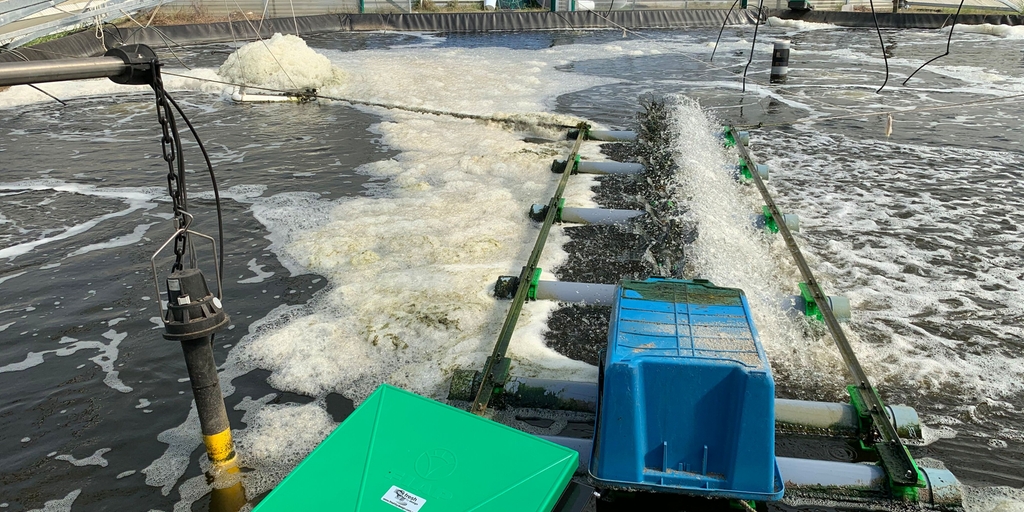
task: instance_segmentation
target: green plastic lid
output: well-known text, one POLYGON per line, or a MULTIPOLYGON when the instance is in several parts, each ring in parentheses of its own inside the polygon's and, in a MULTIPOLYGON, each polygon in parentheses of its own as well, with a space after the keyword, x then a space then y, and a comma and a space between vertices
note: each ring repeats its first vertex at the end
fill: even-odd
POLYGON ((269 512, 301 510, 371 512, 466 512, 470 511, 521 512, 552 510, 577 468, 579 455, 576 451, 384 383, 304 460, 255 508, 254 512, 269 512))

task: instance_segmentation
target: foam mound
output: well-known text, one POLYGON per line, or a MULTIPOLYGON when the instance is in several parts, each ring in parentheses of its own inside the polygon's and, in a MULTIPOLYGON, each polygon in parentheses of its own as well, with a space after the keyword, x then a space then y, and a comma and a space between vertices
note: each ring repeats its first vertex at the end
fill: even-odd
POLYGON ((218 70, 218 74, 227 81, 244 85, 286 90, 310 88, 318 89, 330 85, 343 83, 344 75, 340 69, 332 65, 329 59, 308 47, 302 38, 292 35, 284 35, 277 33, 268 40, 252 42, 241 47, 229 56, 225 62, 218 70))

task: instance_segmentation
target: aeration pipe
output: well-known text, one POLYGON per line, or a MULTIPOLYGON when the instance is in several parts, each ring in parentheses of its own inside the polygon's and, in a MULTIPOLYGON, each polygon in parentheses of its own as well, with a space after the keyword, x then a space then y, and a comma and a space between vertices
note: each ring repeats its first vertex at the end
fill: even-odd
MULTIPOLYGON (((634 218, 645 214, 647 212, 640 210, 593 208, 571 207, 558 206, 555 221, 562 222, 583 224, 602 225, 622 224, 634 218)), ((529 212, 531 219, 538 222, 543 222, 547 214, 548 205, 540 204, 533 204, 529 212)))
MULTIPOLYGON (((635 131, 615 130, 598 130, 588 129, 583 132, 586 140, 591 140, 609 142, 628 142, 637 140, 637 135, 635 131)), ((577 130, 568 130, 567 139, 576 139, 579 133, 577 130)))
MULTIPOLYGON (((534 408, 588 412, 596 412, 598 396, 598 387, 596 383, 567 381, 521 377, 511 377, 505 385, 502 398, 506 407, 534 408)), ((850 404, 793 400, 776 398, 775 403, 775 417, 776 429, 790 432, 844 436, 858 436, 860 425, 856 409, 850 404)), ((886 406, 886 414, 901 437, 908 439, 921 439, 921 430, 919 417, 913 408, 905 406, 886 406)), ((468 401, 472 399, 475 387, 480 381, 480 372, 472 370, 456 370, 453 375, 448 398, 452 400, 468 401)))
MULTIPOLYGON (((882 467, 874 464, 816 460, 785 457, 776 457, 778 468, 785 485, 787 498, 799 497, 818 498, 834 501, 886 500, 890 498, 887 475, 882 467)), ((918 492, 918 502, 925 507, 942 510, 962 510, 962 490, 954 475, 946 469, 921 468, 927 484, 918 492)), ((539 436, 549 441, 579 452, 579 474, 586 474, 590 465, 593 447, 592 439, 561 436, 539 436)), ((869 509, 876 510, 876 506, 869 509)))
MULTIPOLYGON (((610 175, 631 174, 639 174, 644 172, 645 168, 642 164, 636 163, 629 163, 610 161, 598 161, 582 160, 578 162, 573 171, 573 173, 610 175)), ((556 159, 552 162, 551 170, 555 173, 561 173, 565 167, 565 161, 556 159)))

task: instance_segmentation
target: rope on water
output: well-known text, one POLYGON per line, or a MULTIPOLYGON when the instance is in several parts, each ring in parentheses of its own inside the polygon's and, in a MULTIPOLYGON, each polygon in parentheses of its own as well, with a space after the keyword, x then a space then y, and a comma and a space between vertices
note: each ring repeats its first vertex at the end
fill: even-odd
MULTIPOLYGON (((363 106, 377 107, 392 110, 398 110, 415 113, 493 122, 513 125, 526 123, 526 121, 509 117, 500 117, 492 115, 485 115, 465 113, 417 107, 413 107, 390 103, 377 102, 332 96, 313 92, 313 97, 363 106)), ((242 84, 163 71, 163 75, 172 76, 231 86, 240 87, 242 84)), ((547 128, 576 128, 577 124, 571 124, 540 122, 530 123, 547 128)), ((293 91, 257 86, 244 86, 250 89, 287 94, 295 93, 293 91)))

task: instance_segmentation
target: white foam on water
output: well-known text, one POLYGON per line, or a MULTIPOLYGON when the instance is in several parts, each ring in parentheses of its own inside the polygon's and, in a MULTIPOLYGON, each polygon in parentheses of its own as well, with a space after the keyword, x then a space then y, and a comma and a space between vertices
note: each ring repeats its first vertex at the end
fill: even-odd
MULTIPOLYGON (((524 216, 531 203, 552 193, 555 183, 548 166, 559 150, 524 143, 518 135, 496 127, 487 129, 472 121, 396 114, 401 122, 383 122, 378 128, 388 147, 411 150, 394 159, 367 165, 362 172, 391 179, 379 196, 339 201, 325 226, 300 234, 286 249, 288 255, 317 274, 326 276, 334 286, 316 306, 318 312, 295 321, 272 334, 242 345, 239 354, 256 366, 273 370, 270 381, 275 388, 317 396, 334 390, 359 401, 384 380, 432 397, 443 395, 443 381, 458 366, 482 366, 483 358, 496 338, 503 304, 489 297, 489 289, 497 275, 515 273, 528 254, 536 229, 524 216), (446 133, 445 147, 425 152, 415 146, 424 142, 425 131, 446 133)), ((560 233, 556 229, 540 265, 551 268, 560 261, 560 233)), ((550 360, 551 366, 573 373, 593 371, 586 366, 560 357, 550 360)), ((527 310, 520 332, 527 332, 531 314, 527 310)))
POLYGON ((63 460, 68 462, 75 466, 79 467, 92 465, 96 466, 105 467, 110 463, 102 456, 111 450, 111 448, 100 448, 90 456, 80 459, 76 459, 72 454, 63 454, 53 457, 58 460, 63 460))
MULTIPOLYGON (((96 217, 67 228, 57 234, 0 249, 0 258, 14 259, 49 243, 66 239, 88 231, 102 222, 126 216, 139 210, 148 210, 157 206, 156 199, 166 194, 157 188, 133 188, 101 187, 72 183, 51 179, 0 183, 0 190, 19 191, 47 191, 71 193, 103 199, 117 200, 126 203, 126 208, 96 217)), ((104 243, 91 245, 88 251, 81 250, 73 252, 69 257, 104 248, 116 247, 136 242, 141 239, 141 233, 138 239, 133 238, 140 228, 136 228, 131 235, 116 238, 104 243)), ((151 224, 142 229, 142 233, 147 229, 151 224)))
POLYGON ((1010 487, 976 487, 964 485, 963 490, 964 495, 963 504, 965 509, 971 512, 1024 512, 1024 490, 1010 487))
POLYGON ((256 276, 243 279, 236 281, 240 284, 252 284, 259 283, 274 275, 274 272, 265 271, 262 269, 266 266, 264 265, 257 264, 257 258, 252 258, 247 264, 249 270, 256 276))
POLYGON ((796 29, 792 33, 814 30, 828 30, 840 28, 838 26, 826 23, 821 23, 809 22, 801 20, 791 19, 783 19, 773 16, 767 19, 767 24, 772 27, 791 28, 796 29))
POLYGON ((45 363, 44 355, 53 354, 59 357, 71 356, 81 350, 96 350, 98 354, 88 359, 98 366, 105 374, 103 382, 109 387, 123 393, 132 391, 131 387, 124 384, 119 377, 119 371, 113 369, 119 353, 119 345, 127 336, 127 332, 119 333, 111 329, 101 335, 110 342, 81 340, 65 337, 60 340, 61 348, 28 353, 23 361, 8 364, 0 367, 0 373, 23 371, 45 363))
POLYGON ((50 500, 45 502, 43 508, 39 509, 33 509, 27 512, 71 512, 72 506, 76 499, 81 493, 81 489, 77 489, 70 492, 63 498, 55 500, 50 500))
POLYGON ((161 492, 165 496, 169 495, 189 465, 190 461, 189 456, 202 442, 201 429, 197 410, 193 401, 188 417, 182 424, 164 431, 157 436, 157 440, 168 445, 164 453, 145 468, 140 471, 146 475, 145 481, 147 485, 161 488, 161 492))
POLYGON ((130 234, 125 235, 113 238, 105 242, 98 243, 85 246, 69 253, 66 257, 72 257, 82 255, 90 252, 136 244, 142 241, 149 228, 158 223, 149 223, 136 226, 130 234))
MULTIPOLYGON (((1024 26, 996 25, 985 23, 984 24, 970 25, 960 24, 950 28, 956 32, 983 34, 998 36, 1007 39, 1024 39, 1024 26)), ((943 29, 948 34, 949 29, 943 29)))
POLYGON ((237 408, 247 411, 243 420, 249 427, 238 434, 236 447, 241 457, 240 465, 254 470, 245 477, 246 494, 251 498, 269 490, 281 480, 287 473, 313 450, 337 425, 320 403, 273 405, 266 405, 267 400, 257 401, 245 399, 237 408))
POLYGON ((310 88, 319 89, 325 86, 340 83, 345 79, 345 75, 324 56, 307 46, 304 40, 296 36, 276 33, 271 38, 246 44, 230 55, 217 72, 224 80, 245 85, 258 86, 285 90, 310 88))
POLYGON ((900 145, 882 140, 853 140, 843 135, 825 135, 808 128, 791 135, 791 143, 807 149, 800 153, 764 148, 774 156, 766 160, 789 185, 782 189, 785 202, 800 208, 810 253, 822 256, 817 266, 841 288, 835 291, 850 298, 855 317, 848 331, 865 343, 856 351, 867 372, 878 381, 908 393, 962 394, 966 414, 973 403, 984 403, 986 407, 1013 408, 1003 400, 1020 392, 1024 373, 1024 360, 999 350, 999 343, 1024 337, 1024 329, 1007 319, 1024 317, 1018 254, 1024 244, 1010 226, 1015 225, 1011 217, 1022 206, 1018 196, 999 192, 1014 187, 1015 180, 999 170, 1020 166, 1019 153, 920 145, 900 145), (864 153, 887 159, 885 167, 859 161, 857 155, 864 153), (834 176, 831 180, 808 179, 808 176, 834 176), (977 333, 963 340, 965 330, 977 333), (831 148, 845 148, 838 154, 831 148), (953 159, 955 165, 942 164, 953 159))
POLYGON ((18 272, 8 275, 1 277, 0 278, 0 284, 1 284, 7 281, 18 277, 28 272, 26 271, 22 271, 24 272, 18 272))

